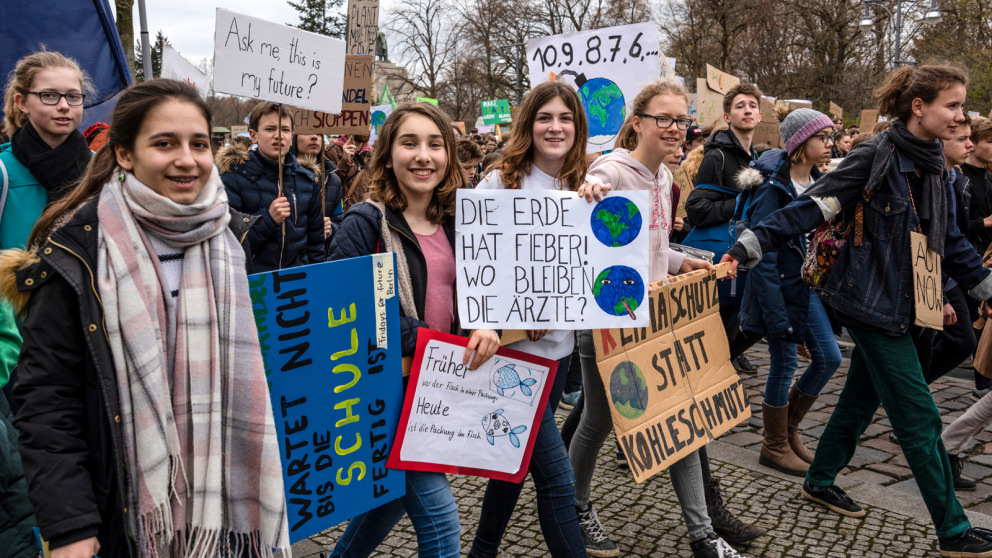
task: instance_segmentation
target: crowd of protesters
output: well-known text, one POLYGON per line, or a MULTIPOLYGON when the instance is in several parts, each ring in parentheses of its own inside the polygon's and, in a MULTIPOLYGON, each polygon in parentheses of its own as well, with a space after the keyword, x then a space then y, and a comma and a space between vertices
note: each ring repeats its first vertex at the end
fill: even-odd
MULTIPOLYGON (((573 87, 555 81, 536 86, 526 96, 509 132, 461 135, 442 110, 425 103, 399 105, 382 125, 374 147, 365 136, 294 135, 292 116, 282 105, 261 101, 248 114, 249 135, 217 151, 210 145, 211 113, 191 84, 159 78, 130 87, 118 100, 109 123, 78 132, 89 82, 75 61, 58 53, 41 51, 20 60, 5 89, 0 229, 0 428, 0 545, 11 558, 36 557, 35 526, 56 558, 176 556, 290 556, 280 453, 247 285, 247 274, 384 252, 398 253, 402 356, 413 356, 419 328, 464 334, 469 339, 463 362, 474 371, 497 352, 502 331, 460 329, 455 288, 455 201, 458 188, 566 190, 594 203, 616 190, 649 191, 650 281, 730 263, 731 277, 720 283, 720 313, 738 373, 757 373, 743 351, 764 338, 769 354, 759 463, 804 479, 797 493, 837 514, 858 518, 866 512, 834 483, 882 404, 934 522, 942 556, 992 556, 992 532, 970 526, 954 492, 977 487, 962 475, 966 442, 992 422, 990 382, 976 372, 975 405, 945 429, 927 385, 976 355, 992 293, 988 253, 992 239, 992 121, 964 111, 968 76, 952 66, 903 67, 874 92, 884 122, 863 133, 811 108, 777 110, 782 147, 753 144, 763 95, 755 84, 736 85, 724 96, 722 125, 704 130, 689 116, 689 95, 678 83, 660 81, 643 86, 609 153, 588 156, 586 114, 573 87), (922 234, 926 248, 942 257, 943 330, 915 325, 910 233, 922 234), (839 336, 845 331, 855 343, 844 389, 814 452, 805 445, 799 425, 841 363, 839 336), (811 259, 829 240, 833 258, 811 259)), ((598 521, 594 492, 595 462, 613 426, 590 331, 530 330, 510 348, 558 361, 559 367, 527 466, 547 552, 551 557, 620 556, 621 547, 598 521), (560 431, 553 416, 560 404, 571 411, 560 431)), ((412 521, 421 557, 459 557, 463 520, 475 525, 469 557, 496 557, 524 484, 490 480, 478 508, 462 518, 446 475, 408 470, 405 496, 351 519, 332 556, 369 556, 405 514, 412 521)), ((703 446, 668 468, 694 557, 731 558, 767 530, 731 514, 703 446)))

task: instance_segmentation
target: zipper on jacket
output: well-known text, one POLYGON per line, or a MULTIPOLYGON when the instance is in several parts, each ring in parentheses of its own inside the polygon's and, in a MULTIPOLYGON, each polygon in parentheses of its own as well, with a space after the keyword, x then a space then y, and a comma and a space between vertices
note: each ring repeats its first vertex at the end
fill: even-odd
POLYGON ((298 212, 297 199, 294 191, 292 195, 293 203, 293 220, 294 224, 298 224, 298 212))

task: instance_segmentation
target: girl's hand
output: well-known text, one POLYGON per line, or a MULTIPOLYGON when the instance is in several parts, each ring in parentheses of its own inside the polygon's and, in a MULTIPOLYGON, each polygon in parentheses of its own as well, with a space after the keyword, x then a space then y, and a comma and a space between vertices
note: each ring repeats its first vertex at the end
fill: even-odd
POLYGON ((673 229, 675 231, 682 231, 684 227, 684 222, 683 218, 679 217, 674 218, 673 229))
POLYGON ((344 159, 350 162, 357 151, 357 147, 354 141, 353 136, 349 136, 347 141, 342 147, 344 154, 344 159))
POLYGON ((703 269, 711 271, 715 270, 715 266, 711 263, 705 260, 696 258, 686 257, 684 260, 682 265, 679 270, 680 273, 686 273, 694 270, 703 269))
POLYGON ((486 329, 478 329, 472 331, 463 358, 463 365, 469 365, 469 370, 475 370, 493 356, 499 347, 500 341, 500 337, 494 330, 486 329), (469 363, 473 350, 476 356, 469 363))
POLYGON ((530 341, 535 342, 539 340, 545 336, 550 330, 544 329, 542 330, 527 330, 527 336, 530 341))
POLYGON ((956 313, 952 306, 948 303, 944 303, 942 310, 943 318, 943 325, 946 326, 952 325, 956 323, 957 319, 956 313))
POLYGON ((581 185, 577 191, 579 198, 585 198, 587 202, 601 201, 611 189, 611 185, 603 183, 592 183, 586 182, 581 185))
POLYGON ((730 266, 728 268, 728 277, 732 277, 736 275, 737 269, 739 262, 728 254, 724 254, 719 263, 721 264, 726 262, 730 262, 730 266))
POLYGON ((331 219, 328 217, 324 217, 323 220, 324 239, 328 238, 331 232, 331 219))
POLYGON ((82 540, 51 550, 51 558, 92 558, 97 555, 100 545, 96 537, 92 537, 87 539, 82 540))

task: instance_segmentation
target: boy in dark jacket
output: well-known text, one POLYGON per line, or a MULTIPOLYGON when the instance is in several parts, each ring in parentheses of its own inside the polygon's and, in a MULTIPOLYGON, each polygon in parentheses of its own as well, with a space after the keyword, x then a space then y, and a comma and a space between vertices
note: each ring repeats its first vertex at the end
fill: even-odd
POLYGON ((315 174, 301 166, 289 151, 292 135, 292 118, 287 108, 268 102, 262 102, 253 109, 249 118, 249 133, 257 146, 256 150, 248 151, 232 146, 218 154, 218 169, 227 192, 230 206, 244 214, 261 216, 260 220, 247 232, 246 241, 254 258, 253 271, 262 272, 325 261, 323 211, 315 174), (282 155, 282 185, 280 190, 278 163, 280 151, 282 155))

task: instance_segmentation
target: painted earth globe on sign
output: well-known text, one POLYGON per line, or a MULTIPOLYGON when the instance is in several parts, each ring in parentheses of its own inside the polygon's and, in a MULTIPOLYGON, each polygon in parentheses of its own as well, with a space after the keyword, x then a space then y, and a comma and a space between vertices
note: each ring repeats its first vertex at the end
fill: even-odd
POLYGON ((625 246, 637 238, 642 226, 642 216, 636 205, 628 199, 622 196, 610 196, 599 202, 594 208, 591 215, 591 227, 596 238, 605 245, 609 247, 625 246))
POLYGON ((644 283, 638 272, 627 266, 616 265, 604 269, 596 278, 593 285, 592 293, 598 305, 603 311, 612 316, 630 315, 632 319, 636 319, 635 312, 643 299, 645 290, 644 283))
POLYGON ((618 133, 625 119, 626 114, 625 99, 618 85, 607 78, 597 77, 584 82, 578 91, 582 103, 585 109, 589 126, 589 142, 598 145, 606 144, 612 140, 618 133))
POLYGON ((648 402, 648 392, 645 377, 637 365, 629 361, 623 361, 616 366, 611 374, 609 387, 612 402, 617 411, 624 417, 632 420, 640 418, 645 412, 648 402))
POLYGON ((382 110, 372 112, 371 117, 371 122, 372 126, 378 135, 382 125, 386 121, 387 116, 382 110))

